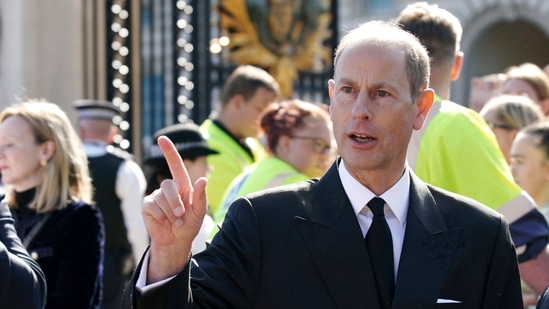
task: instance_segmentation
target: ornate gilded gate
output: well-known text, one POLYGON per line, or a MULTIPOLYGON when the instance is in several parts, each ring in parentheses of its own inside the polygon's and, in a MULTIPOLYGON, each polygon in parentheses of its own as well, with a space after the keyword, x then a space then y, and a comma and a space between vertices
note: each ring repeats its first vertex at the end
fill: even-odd
POLYGON ((111 64, 108 71, 108 96, 114 100, 118 97, 128 105, 127 118, 130 129, 127 135, 135 135, 132 151, 146 155, 152 134, 159 129, 170 124, 187 121, 202 122, 217 106, 220 86, 237 64, 253 64, 268 70, 279 82, 285 96, 327 103, 327 81, 332 75, 332 54, 337 41, 337 0, 111 0, 107 6, 107 14, 111 25, 120 18, 120 8, 126 10, 132 18, 124 19, 129 35, 122 37, 125 33, 118 28, 110 28, 107 62, 111 64), (122 57, 118 42, 133 42, 134 49, 122 57), (129 71, 126 75, 121 74, 121 69, 129 71), (138 143, 142 146, 137 150, 134 143, 138 143))

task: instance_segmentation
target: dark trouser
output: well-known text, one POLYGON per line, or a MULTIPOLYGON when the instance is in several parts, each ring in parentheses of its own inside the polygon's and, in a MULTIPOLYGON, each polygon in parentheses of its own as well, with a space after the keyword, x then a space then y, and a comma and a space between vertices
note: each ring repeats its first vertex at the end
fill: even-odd
POLYGON ((129 281, 133 265, 131 253, 111 252, 105 252, 104 258, 103 279, 103 294, 102 309, 119 309, 121 306, 121 299, 126 285, 129 281))

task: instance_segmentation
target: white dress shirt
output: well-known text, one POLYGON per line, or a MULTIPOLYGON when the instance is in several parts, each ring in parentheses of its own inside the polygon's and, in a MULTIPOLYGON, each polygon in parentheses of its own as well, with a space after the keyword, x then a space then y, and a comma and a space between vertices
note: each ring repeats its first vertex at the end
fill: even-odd
MULTIPOLYGON (((389 189, 381 195, 379 197, 385 200, 384 213, 392 235, 394 260, 394 274, 396 279, 403 243, 406 224, 406 220, 409 203, 410 177, 408 166, 399 180, 389 189)), ((373 214, 367 204, 372 198, 376 197, 376 195, 352 177, 346 168, 343 159, 339 166, 339 172, 343 187, 351 203, 356 215, 364 238, 372 222, 373 214)))

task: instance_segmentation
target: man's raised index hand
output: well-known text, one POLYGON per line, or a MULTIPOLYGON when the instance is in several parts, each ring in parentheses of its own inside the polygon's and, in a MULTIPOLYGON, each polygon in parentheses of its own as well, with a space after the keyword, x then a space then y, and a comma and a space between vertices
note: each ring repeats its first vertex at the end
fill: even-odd
POLYGON ((193 191, 192 185, 187 171, 184 165, 183 161, 176 148, 172 141, 168 137, 164 136, 160 136, 157 141, 160 148, 165 158, 172 176, 173 180, 177 185, 178 191, 182 198, 185 198, 184 203, 187 204, 189 196, 189 191, 193 191))
POLYGON ((144 221, 151 239, 147 282, 152 283, 173 276, 184 268, 191 250, 192 242, 198 233, 207 210, 207 200, 205 190, 207 182, 206 178, 200 178, 193 185, 182 160, 176 148, 170 139, 161 135, 158 139, 158 144, 166 160, 173 178, 164 180, 158 189, 144 198, 142 213, 144 221))
MULTIPOLYGON (((182 159, 172 141, 167 136, 160 136, 157 141, 160 148, 166 160, 174 182, 175 182, 178 192, 184 207, 182 209, 174 208, 174 215, 179 216, 188 210, 192 210, 193 214, 198 217, 201 223, 207 211, 207 201, 205 193, 205 188, 207 181, 205 178, 198 179, 194 185, 192 184, 188 173, 185 167, 182 159)), ((188 218, 195 221, 198 218, 188 218)), ((182 222, 176 222, 180 224, 182 222)))

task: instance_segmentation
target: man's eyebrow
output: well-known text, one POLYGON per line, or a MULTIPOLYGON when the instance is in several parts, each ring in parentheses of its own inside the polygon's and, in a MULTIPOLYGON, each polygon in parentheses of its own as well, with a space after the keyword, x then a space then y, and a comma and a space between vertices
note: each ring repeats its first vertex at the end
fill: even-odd
POLYGON ((335 80, 337 81, 335 82, 345 84, 355 85, 357 84, 353 79, 345 77, 343 77, 335 80))
MULTIPOLYGON (((396 83, 388 81, 380 81, 369 84, 367 88, 371 90, 378 89, 384 89, 388 90, 392 92, 396 92, 400 90, 399 89, 403 88, 397 84, 399 83, 396 83)), ((342 78, 333 79, 336 81, 336 85, 347 85, 355 87, 360 87, 360 82, 358 82, 351 78, 347 77, 340 77, 342 78)))
POLYGON ((376 82, 375 84, 374 82, 370 88, 377 89, 383 89, 392 90, 394 91, 400 89, 401 87, 395 83, 385 82, 376 82))

